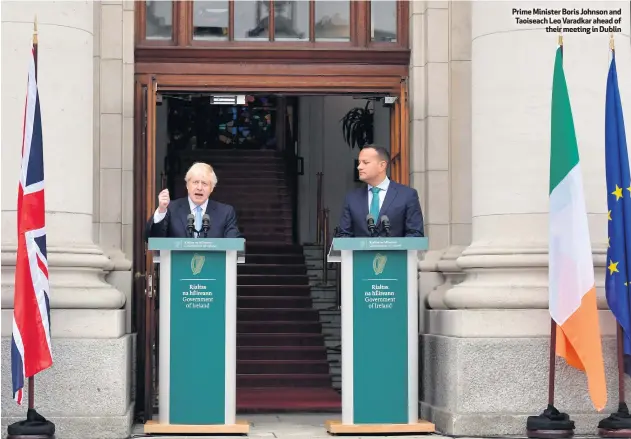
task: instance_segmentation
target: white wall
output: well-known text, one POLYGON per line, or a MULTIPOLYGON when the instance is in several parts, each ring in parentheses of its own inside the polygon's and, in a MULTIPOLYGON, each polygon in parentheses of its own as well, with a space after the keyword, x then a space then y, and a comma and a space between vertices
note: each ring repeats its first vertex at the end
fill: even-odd
MULTIPOLYGON (((300 138, 297 153, 304 158, 305 175, 299 176, 298 189, 298 207, 299 235, 301 242, 316 242, 317 172, 323 172, 323 208, 330 208, 330 223, 331 231, 338 224, 345 193, 362 184, 354 181, 354 161, 360 153, 356 146, 353 150, 344 142, 340 120, 352 108, 365 106, 366 100, 343 96, 312 96, 300 98, 299 109, 300 138)), ((375 126, 374 139, 375 143, 390 149, 390 109, 377 104, 375 108, 375 126)))

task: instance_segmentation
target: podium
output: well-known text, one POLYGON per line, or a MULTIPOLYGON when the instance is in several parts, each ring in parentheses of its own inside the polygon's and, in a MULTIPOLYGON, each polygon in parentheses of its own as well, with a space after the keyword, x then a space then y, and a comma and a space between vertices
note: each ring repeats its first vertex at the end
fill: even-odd
POLYGON ((334 238, 329 255, 328 262, 341 262, 342 400, 342 419, 326 422, 327 431, 332 434, 371 434, 432 433, 436 427, 430 422, 419 420, 418 375, 418 251, 427 249, 427 238, 334 238))
POLYGON ((148 421, 143 428, 146 434, 246 434, 250 431, 248 422, 237 423, 235 419, 236 407, 236 341, 237 253, 243 252, 245 243, 244 238, 226 239, 196 238, 149 238, 148 249, 159 253, 160 276, 159 343, 159 421, 148 421))

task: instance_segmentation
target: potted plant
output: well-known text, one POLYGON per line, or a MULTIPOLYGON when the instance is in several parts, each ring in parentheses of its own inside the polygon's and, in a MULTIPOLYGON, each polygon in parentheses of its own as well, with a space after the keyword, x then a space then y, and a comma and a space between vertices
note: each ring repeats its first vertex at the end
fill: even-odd
MULTIPOLYGON (((374 125, 374 109, 370 108, 371 99, 368 99, 364 107, 357 107, 350 110, 341 120, 344 140, 352 150, 356 145, 360 150, 366 145, 373 143, 374 125)), ((354 161, 354 181, 359 182, 359 176, 357 168, 359 163, 356 158, 354 161)))
POLYGON ((373 143, 374 114, 374 110, 370 108, 370 100, 367 100, 365 107, 357 107, 352 109, 341 119, 343 135, 345 141, 352 149, 356 146, 361 150, 365 145, 373 143))

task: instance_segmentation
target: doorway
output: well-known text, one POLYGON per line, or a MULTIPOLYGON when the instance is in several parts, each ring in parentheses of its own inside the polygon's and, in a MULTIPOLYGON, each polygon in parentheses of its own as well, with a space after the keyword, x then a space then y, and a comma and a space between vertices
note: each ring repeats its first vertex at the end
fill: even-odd
MULTIPOLYGON (((242 217, 244 212, 241 206, 234 206, 234 202, 253 192, 272 191, 282 191, 282 196, 266 207, 282 210, 281 218, 288 229, 281 230, 289 236, 271 235, 277 239, 289 238, 293 244, 298 240, 297 229, 297 184, 301 169, 300 158, 297 153, 298 135, 298 98, 269 94, 245 94, 230 96, 222 96, 208 92, 167 92, 157 94, 155 160, 155 198, 162 189, 168 189, 172 200, 187 195, 183 179, 188 169, 194 162, 201 161, 212 165, 220 181, 212 196, 214 200, 233 205, 237 210, 238 218, 242 217), (259 171, 259 185, 248 185, 250 174, 259 171), (260 171, 253 164, 261 161, 263 167, 260 171)), ((252 211, 245 206, 249 217, 265 215, 265 210, 252 211)), ((251 236, 250 240, 261 240, 262 236, 251 236)), ((251 230, 245 231, 242 227, 241 232, 252 235, 251 230)))
MULTIPOLYGON (((305 172, 304 159, 299 148, 301 135, 300 118, 300 98, 309 96, 322 97, 331 94, 321 90, 306 92, 273 92, 257 90, 241 94, 252 104, 248 115, 239 111, 239 105, 209 105, 214 96, 225 94, 226 90, 215 91, 198 86, 187 90, 181 85, 159 85, 159 78, 139 77, 136 90, 137 128, 136 133, 135 184, 135 243, 142 243, 145 221, 155 209, 156 197, 162 186, 173 191, 172 199, 180 195, 184 174, 193 160, 208 161, 218 169, 220 183, 215 195, 227 201, 236 195, 234 188, 238 186, 240 164, 250 161, 257 163, 261 187, 270 187, 271 180, 279 183, 272 189, 290 201, 288 205, 273 206, 278 235, 269 235, 274 242, 284 237, 285 250, 301 244, 298 216, 300 200, 298 194, 298 178, 305 172), (175 128, 159 122, 161 108, 170 107, 172 121, 199 120, 198 124, 175 128), (279 219, 287 219, 291 231, 283 230, 279 219), (158 140, 166 135, 168 143, 162 150, 158 140), (258 120, 258 129, 253 126, 252 119, 258 120)), ((151 377, 157 376, 155 359, 158 302, 156 294, 157 277, 151 256, 142 245, 135 245, 134 268, 136 272, 134 314, 138 335, 136 404, 143 420, 150 419, 154 410, 155 384, 151 377)), ((407 83, 399 79, 397 94, 388 89, 379 94, 396 98, 388 106, 390 147, 392 159, 391 178, 406 185, 409 174, 407 135, 407 83)), ((256 256, 269 258, 260 260, 268 267, 280 258, 299 260, 301 253, 284 253, 270 256, 261 250, 256 256)), ((314 387, 318 387, 326 378, 326 364, 311 362, 314 387)), ((287 314, 282 312, 266 320, 268 327, 287 324, 287 314)), ((379 93, 372 91, 368 93, 353 93, 362 107, 379 93)), ((307 325, 318 324, 309 318, 317 314, 305 308, 301 321, 307 325)), ((252 296, 246 294, 243 308, 252 309, 252 296)), ((300 361, 313 354, 314 348, 303 354, 292 354, 300 361)), ((245 313, 242 327, 252 326, 245 313)), ((297 303, 303 303, 299 295, 291 295, 297 303)), ((256 203, 258 197, 252 196, 249 203, 256 203)), ((257 241, 266 236, 254 234, 257 241)), ((280 299, 266 295, 275 303, 280 299)), ((255 400, 253 408, 263 403, 255 400)), ((294 279, 304 274, 293 273, 294 279)), ((260 214, 254 218, 261 223, 260 214)), ((233 90, 231 96, 240 93, 233 90)), ((294 266, 290 270, 301 270, 294 266)), ((295 311, 299 305, 292 305, 295 311)))

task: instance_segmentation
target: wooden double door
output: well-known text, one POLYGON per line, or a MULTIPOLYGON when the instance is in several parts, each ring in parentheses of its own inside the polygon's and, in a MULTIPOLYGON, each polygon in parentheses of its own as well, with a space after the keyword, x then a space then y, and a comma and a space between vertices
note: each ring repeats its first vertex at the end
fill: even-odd
POLYGON ((284 70, 266 64, 251 74, 241 74, 238 66, 210 74, 170 74, 167 69, 142 74, 143 70, 152 70, 147 66, 137 66, 135 84, 134 204, 133 317, 134 330, 137 334, 136 416, 144 422, 151 419, 154 413, 157 340, 156 335, 157 322, 156 299, 158 280, 151 253, 146 249, 145 234, 146 221, 156 207, 156 109, 159 92, 177 92, 256 93, 264 92, 291 95, 317 95, 346 94, 353 96, 383 94, 396 98, 390 107, 390 122, 391 178, 399 183, 408 184, 410 172, 409 117, 409 103, 407 67, 374 65, 368 72, 363 65, 356 74, 346 66, 343 70, 332 67, 304 68, 300 66, 285 66, 284 70), (279 70, 287 73, 278 74, 279 70))

